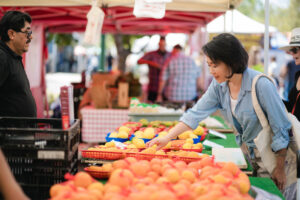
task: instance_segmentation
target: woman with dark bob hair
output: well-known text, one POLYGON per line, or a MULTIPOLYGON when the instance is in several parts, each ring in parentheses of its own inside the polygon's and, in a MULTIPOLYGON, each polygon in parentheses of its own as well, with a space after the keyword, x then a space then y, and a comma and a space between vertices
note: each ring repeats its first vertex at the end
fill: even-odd
MULTIPOLYGON (((198 101, 193 108, 189 109, 181 118, 179 123, 165 136, 161 138, 156 138, 149 142, 148 147, 157 144, 158 149, 164 147, 171 139, 176 137, 183 132, 188 130, 195 129, 200 122, 219 109, 224 117, 237 130, 236 139, 239 144, 245 143, 247 147, 250 157, 254 164, 254 169, 260 170, 264 168, 258 160, 258 152, 253 141, 262 129, 260 122, 254 110, 251 97, 251 88, 253 78, 261 72, 247 68, 248 59, 248 55, 239 40, 231 34, 224 33, 215 37, 202 48, 211 74, 213 78, 212 82, 206 92, 198 101)), ((287 117, 284 105, 280 98, 274 85, 267 77, 262 77, 258 79, 256 86, 256 92, 258 100, 268 120, 270 126, 274 134, 271 145, 273 151, 276 152, 277 165, 270 175, 281 190, 285 189, 286 177, 284 169, 284 163, 289 141, 289 132, 291 125, 287 117)))

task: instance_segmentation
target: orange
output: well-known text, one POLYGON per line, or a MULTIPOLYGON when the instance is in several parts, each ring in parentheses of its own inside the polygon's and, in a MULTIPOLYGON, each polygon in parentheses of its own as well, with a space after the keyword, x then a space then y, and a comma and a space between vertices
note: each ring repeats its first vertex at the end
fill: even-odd
POLYGON ((104 191, 104 187, 102 183, 100 182, 95 182, 91 184, 90 184, 87 189, 90 190, 96 190, 102 192, 104 191))
POLYGON ((79 172, 75 175, 74 180, 74 184, 76 187, 80 187, 87 188, 93 181, 92 177, 87 173, 85 172, 79 172))

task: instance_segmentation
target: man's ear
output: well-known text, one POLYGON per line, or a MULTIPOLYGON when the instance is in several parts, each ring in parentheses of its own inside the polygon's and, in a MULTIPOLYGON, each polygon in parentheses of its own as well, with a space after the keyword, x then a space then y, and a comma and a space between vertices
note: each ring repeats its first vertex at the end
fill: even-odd
POLYGON ((15 31, 14 31, 11 29, 10 28, 7 32, 9 39, 12 40, 15 38, 15 31))

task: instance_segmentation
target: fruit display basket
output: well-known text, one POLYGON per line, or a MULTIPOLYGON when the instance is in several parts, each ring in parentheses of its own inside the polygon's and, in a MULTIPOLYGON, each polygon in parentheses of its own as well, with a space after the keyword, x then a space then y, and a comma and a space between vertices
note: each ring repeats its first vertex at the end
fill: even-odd
POLYGON ((125 157, 125 152, 121 152, 105 151, 95 151, 87 150, 83 150, 82 153, 82 157, 85 158, 104 159, 102 160, 116 160, 121 159, 125 157))
POLYGON ((126 122, 121 125, 123 126, 127 126, 128 127, 134 132, 138 130, 142 127, 142 124, 139 122, 126 122))
POLYGON ((83 169, 85 170, 84 171, 90 174, 92 177, 100 179, 105 179, 109 178, 109 177, 111 173, 111 172, 106 171, 92 170, 88 169, 88 167, 87 167, 83 169))
POLYGON ((106 142, 111 142, 112 140, 120 142, 124 142, 128 141, 128 138, 119 138, 109 137, 111 133, 108 133, 106 137, 105 138, 106 142))
POLYGON ((203 149, 204 148, 198 149, 184 149, 176 147, 170 147, 172 148, 165 149, 165 151, 178 150, 190 151, 191 153, 191 151, 201 153, 203 149))
POLYGON ((135 157, 136 159, 149 160, 149 161, 153 159, 154 158, 161 158, 159 159, 169 158, 169 155, 152 154, 140 153, 134 153, 130 152, 132 153, 126 153, 126 157, 135 157))
POLYGON ((200 141, 203 141, 206 137, 208 134, 208 130, 207 129, 203 129, 205 130, 203 134, 202 136, 201 134, 200 141))
MULTIPOLYGON (((146 143, 152 140, 153 139, 140 138, 138 139, 142 139, 144 142, 145 143, 146 143)), ((130 140, 131 142, 134 137, 135 137, 134 133, 133 135, 131 135, 130 140)), ((157 135, 154 136, 157 137, 157 135)))

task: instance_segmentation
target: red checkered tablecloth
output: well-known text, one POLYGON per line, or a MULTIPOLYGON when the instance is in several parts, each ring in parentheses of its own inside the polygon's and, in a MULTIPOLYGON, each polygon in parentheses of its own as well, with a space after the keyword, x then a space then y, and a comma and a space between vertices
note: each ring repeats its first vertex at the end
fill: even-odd
POLYGON ((128 122, 129 121, 129 117, 128 116, 129 110, 119 109, 96 109, 92 107, 85 107, 85 108, 81 110, 82 118, 82 139, 84 142, 93 143, 104 142, 106 134, 112 131, 121 126, 124 122, 128 122))

